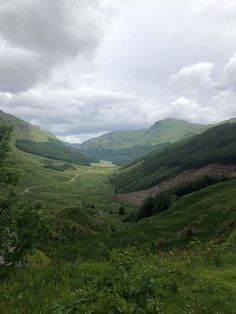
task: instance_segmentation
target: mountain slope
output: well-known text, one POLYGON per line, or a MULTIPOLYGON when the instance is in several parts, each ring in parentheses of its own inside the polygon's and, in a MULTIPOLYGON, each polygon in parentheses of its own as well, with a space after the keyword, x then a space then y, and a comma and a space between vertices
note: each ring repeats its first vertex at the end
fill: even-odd
POLYGON ((194 124, 181 120, 167 118, 156 122, 153 126, 148 129, 110 132, 97 138, 92 139, 85 142, 79 146, 81 150, 90 155, 100 159, 109 160, 119 164, 123 164, 131 161, 158 148, 162 148, 166 146, 170 143, 175 142, 179 140, 196 134, 206 129, 208 126, 200 124, 194 124))
POLYGON ((0 124, 7 124, 13 127, 14 130, 13 135, 13 139, 16 140, 29 140, 37 142, 42 142, 50 140, 48 139, 52 139, 56 140, 58 138, 51 133, 47 131, 40 128, 39 126, 33 125, 28 122, 22 120, 10 114, 4 112, 0 110, 0 124))
MULTIPOLYGON (((107 249, 118 247, 130 247, 135 246, 142 248, 149 247, 153 243, 157 249, 170 250, 174 248, 186 248, 189 243, 195 239, 205 242, 210 240, 219 241, 228 236, 235 228, 236 213, 235 209, 236 197, 236 179, 219 183, 205 188, 193 193, 186 195, 175 201, 168 210, 148 218, 143 219, 128 228, 112 233, 110 237, 106 240, 107 249), (193 226, 196 230, 196 234, 190 232, 193 226)), ((99 237, 92 241, 103 241, 99 237)), ((89 242, 85 245, 90 248, 89 242)), ((80 240, 82 248, 84 244, 80 240)))
POLYGON ((95 160, 94 158, 90 158, 75 148, 66 146, 60 141, 54 135, 47 131, 43 130, 39 127, 31 124, 20 119, 12 115, 0 111, 0 125, 10 125, 13 129, 13 136, 12 140, 14 145, 21 151, 29 153, 48 158, 81 164, 86 165, 95 160))
POLYGON ((215 163, 222 164, 236 164, 236 123, 226 123, 209 129, 202 133, 188 139, 172 144, 164 150, 158 151, 154 151, 145 157, 123 169, 113 180, 120 190, 121 191, 135 191, 149 188, 165 180, 175 176, 188 169, 198 169, 207 165, 215 163))

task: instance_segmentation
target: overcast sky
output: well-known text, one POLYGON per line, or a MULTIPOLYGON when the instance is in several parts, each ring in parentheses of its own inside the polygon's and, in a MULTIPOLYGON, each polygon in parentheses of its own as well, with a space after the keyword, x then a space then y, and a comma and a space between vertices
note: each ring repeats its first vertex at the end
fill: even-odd
POLYGON ((189 121, 203 123, 213 123, 236 116, 236 0, 230 0, 55 0, 0 0, 0 108, 6 111, 49 130, 64 140, 78 142, 110 130, 130 129, 148 127, 157 120, 167 117, 181 118, 189 121))

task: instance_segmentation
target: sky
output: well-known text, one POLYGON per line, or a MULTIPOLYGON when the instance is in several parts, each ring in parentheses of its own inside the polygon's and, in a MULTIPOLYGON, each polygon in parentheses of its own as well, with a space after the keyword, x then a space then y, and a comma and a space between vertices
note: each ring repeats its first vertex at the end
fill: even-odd
POLYGON ((137 129, 151 126, 155 121, 169 117, 187 120, 198 123, 213 123, 236 117, 236 0, 65 0, 0 0, 0 109, 47 129, 62 139, 69 142, 80 142, 112 130, 137 129))

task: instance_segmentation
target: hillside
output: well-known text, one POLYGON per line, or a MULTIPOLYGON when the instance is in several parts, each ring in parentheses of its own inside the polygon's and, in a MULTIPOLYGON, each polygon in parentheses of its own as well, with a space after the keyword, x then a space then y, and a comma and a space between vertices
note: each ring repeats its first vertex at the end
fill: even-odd
POLYGON ((0 111, 0 125, 10 125, 13 129, 13 133, 12 140, 17 149, 29 153, 48 158, 69 162, 80 164, 89 165, 90 162, 97 161, 93 158, 90 158, 75 148, 67 146, 57 139, 54 135, 49 132, 44 130, 37 126, 33 125, 18 118, 12 115, 0 111))
POLYGON ((156 151, 151 153, 142 159, 122 169, 118 175, 114 177, 113 182, 116 184, 120 191, 136 191, 149 188, 163 181, 176 176, 187 169, 198 169, 210 164, 236 164, 236 123, 227 123, 209 129, 202 133, 190 138, 171 145, 165 149, 160 151, 156 151))
POLYGON ((125 131, 121 131, 111 132, 85 142, 79 146, 82 151, 101 160, 109 160, 118 164, 122 164, 127 163, 156 149, 166 147, 168 144, 196 134, 206 129, 208 126, 200 124, 195 124, 187 122, 183 120, 179 120, 167 118, 156 123, 148 129, 125 131))
POLYGON ((0 124, 7 124, 13 127, 14 128, 13 139, 16 140, 30 140, 36 142, 45 142, 49 140, 50 139, 54 139, 54 140, 58 139, 51 133, 47 131, 42 129, 38 126, 31 124, 28 122, 22 120, 10 114, 6 113, 0 110, 0 124))
MULTIPOLYGON (((91 167, 75 165, 73 169, 57 172, 43 167, 44 158, 31 154, 20 152, 17 165, 23 180, 18 187, 19 204, 41 205, 41 208, 36 207, 38 217, 43 224, 40 236, 25 256, 25 263, 11 270, 7 268, 7 275, 1 277, 0 296, 0 313, 7 313, 109 313, 234 313, 236 288, 234 283, 235 269, 235 226, 236 180, 221 182, 184 196, 174 201, 169 209, 152 217, 140 220, 136 223, 123 221, 138 209, 125 203, 115 200, 114 189, 108 178, 120 169, 110 163, 93 164, 91 167), (124 205, 126 214, 119 216, 119 207, 124 205)), ((216 146, 223 147, 228 156, 231 141, 235 135, 233 125, 221 125, 219 130, 209 136, 216 146), (217 139, 212 140, 213 134, 217 139)), ((32 228, 25 233, 30 237, 38 226, 33 220, 32 228)), ((20 231, 27 220, 21 218, 20 231)), ((200 145, 204 148, 203 141, 198 139, 200 145)), ((199 135, 184 143, 199 137, 199 135)))
POLYGON ((31 313, 83 313, 94 312, 99 314, 110 313, 235 313, 235 296, 236 289, 234 280, 236 267, 235 260, 235 202, 236 188, 235 181, 220 184, 214 187, 210 187, 179 200, 170 210, 159 215, 139 222, 132 227, 119 231, 90 235, 81 238, 76 241, 67 242, 64 246, 58 245, 57 254, 49 257, 40 251, 36 251, 29 259, 29 266, 6 278, 0 288, 0 312, 6 313, 25 313, 29 308, 31 313))
POLYGON ((86 247, 89 247, 97 241, 105 241, 104 245, 107 249, 125 247, 138 247, 142 249, 150 247, 152 243, 155 249, 162 250, 185 249, 192 240, 199 240, 203 243, 211 240, 220 242, 227 238, 230 233, 235 230, 236 213, 235 209, 236 199, 236 180, 233 179, 228 181, 219 183, 202 189, 196 192, 186 195, 175 201, 168 210, 148 218, 143 219, 123 230, 115 232, 108 237, 102 239, 102 234, 98 237, 92 237, 89 242, 84 243, 80 241, 79 251, 85 254, 89 254, 86 247), (191 228, 195 228, 194 232, 191 233, 191 228))

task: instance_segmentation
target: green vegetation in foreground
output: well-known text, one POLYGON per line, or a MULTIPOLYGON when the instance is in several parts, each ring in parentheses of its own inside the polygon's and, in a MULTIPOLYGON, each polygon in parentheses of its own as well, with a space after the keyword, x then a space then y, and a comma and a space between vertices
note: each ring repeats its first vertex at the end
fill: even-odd
POLYGON ((101 160, 109 160, 117 164, 124 164, 132 161, 156 149, 159 149, 164 147, 171 143, 196 134, 204 130, 210 126, 190 123, 183 120, 171 119, 169 118, 156 122, 153 126, 148 129, 124 131, 119 131, 111 132, 94 139, 89 140, 78 146, 82 151, 89 155, 101 160))
POLYGON ((98 314, 111 313, 131 313, 135 314, 151 313, 155 314, 160 313, 205 313, 209 314, 222 313, 235 313, 236 304, 235 300, 236 288, 235 281, 236 275, 235 252, 209 246, 204 252, 198 248, 190 251, 156 255, 141 253, 133 249, 129 249, 122 251, 112 251, 103 261, 88 261, 71 264, 67 263, 47 265, 48 260, 43 257, 41 266, 30 266, 24 270, 12 275, 0 285, 0 310, 3 314, 8 313, 20 314, 27 313, 94 313, 98 314))
POLYGON ((227 164, 236 164, 236 123, 227 123, 211 128, 200 134, 180 142, 172 144, 164 150, 156 151, 133 163, 124 168, 118 175, 114 177, 112 182, 116 184, 120 191, 135 191, 145 189, 157 184, 164 180, 172 177, 180 173, 184 170, 193 168, 197 169, 212 163, 227 164))

